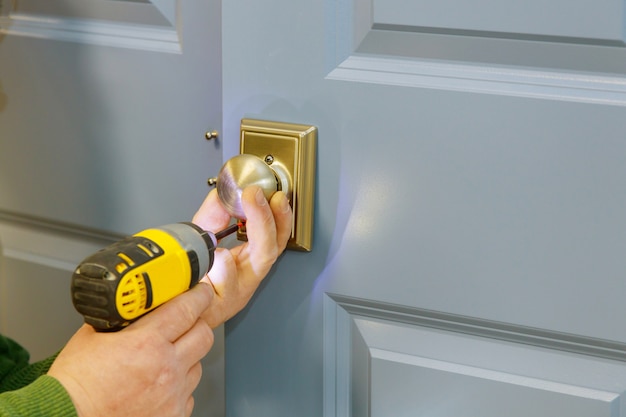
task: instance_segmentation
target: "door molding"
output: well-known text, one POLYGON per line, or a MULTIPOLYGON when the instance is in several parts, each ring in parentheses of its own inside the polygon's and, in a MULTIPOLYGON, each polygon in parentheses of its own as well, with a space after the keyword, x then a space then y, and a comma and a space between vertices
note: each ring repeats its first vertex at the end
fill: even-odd
MULTIPOLYGON (((404 4, 408 11, 403 13, 402 7, 376 1, 326 0, 326 14, 328 21, 326 37, 327 79, 399 86, 436 89, 622 106, 626 105, 626 43, 623 37, 621 19, 610 19, 613 26, 593 31, 574 18, 552 11, 542 18, 543 23, 528 33, 498 32, 500 21, 516 20, 506 10, 490 11, 501 14, 502 19, 481 20, 481 13, 455 13, 456 19, 445 13, 428 13, 429 8, 446 7, 452 12, 462 10, 468 7, 463 1, 449 0, 446 6, 416 2, 404 4), (413 7, 425 12, 414 12, 413 7)), ((623 0, 614 0, 598 10, 582 9, 575 13, 588 14, 594 11, 606 17, 623 8, 623 0)), ((563 3, 566 10, 570 3, 563 3)))
POLYGON ((73 42, 176 54, 182 53, 181 32, 176 16, 177 0, 164 0, 148 2, 118 1, 114 2, 99 0, 90 0, 90 8, 80 4, 81 0, 76 4, 66 2, 57 8, 48 5, 40 11, 39 6, 7 5, 0 0, 0 34, 29 37, 49 40, 73 42))
POLYGON ((2 241, 3 256, 19 260, 72 272, 78 263, 86 256, 122 238, 123 235, 71 224, 19 214, 4 210, 0 210, 0 237, 2 241))
POLYGON ((482 415, 495 415, 487 402, 482 401, 486 395, 505 398, 510 395, 518 404, 535 403, 543 415, 577 415, 617 415, 623 396, 626 371, 626 345, 619 343, 433 311, 330 294, 326 294, 324 302, 324 417, 351 415, 379 415, 382 409, 393 415, 394 408, 420 410, 424 407, 438 407, 444 403, 456 409, 479 409, 482 415), (410 387, 411 394, 406 393, 405 387, 410 387), (462 396, 458 390, 467 391, 462 396), (606 386, 606 380, 614 382, 606 386))
POLYGON ((573 353, 626 362, 626 343, 530 327, 430 310, 385 303, 377 301, 357 299, 333 294, 329 294, 330 299, 351 316, 367 317, 373 319, 424 327, 498 340, 573 353))
POLYGON ((370 56, 352 55, 342 62, 328 74, 327 79, 411 87, 448 90, 567 101, 622 106, 626 106, 626 78, 621 77, 503 67, 483 66, 458 63, 370 56))

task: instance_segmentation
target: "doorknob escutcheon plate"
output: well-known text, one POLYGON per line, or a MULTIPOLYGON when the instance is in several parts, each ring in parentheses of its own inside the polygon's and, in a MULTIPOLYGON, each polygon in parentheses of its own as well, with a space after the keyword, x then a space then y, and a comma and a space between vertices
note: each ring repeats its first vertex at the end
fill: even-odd
MULTIPOLYGON (((292 234, 286 248, 303 251, 312 251, 315 183, 317 127, 309 125, 243 118, 241 122, 240 131, 240 153, 254 155, 269 165, 275 173, 279 184, 288 197, 293 211, 292 234)), ((246 240, 245 231, 238 231, 239 240, 246 240)))

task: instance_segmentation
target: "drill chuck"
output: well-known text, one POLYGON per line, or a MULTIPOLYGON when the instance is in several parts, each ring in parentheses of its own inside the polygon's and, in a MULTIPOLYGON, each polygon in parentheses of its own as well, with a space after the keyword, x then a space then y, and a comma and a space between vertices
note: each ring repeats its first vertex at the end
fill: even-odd
POLYGON ((77 311, 83 315, 86 322, 99 331, 114 331, 119 330, 155 308, 194 286, 212 268, 217 240, 215 235, 205 231, 192 223, 176 223, 145 230, 111 245, 91 255, 81 262, 73 273, 71 286, 72 300, 77 311))

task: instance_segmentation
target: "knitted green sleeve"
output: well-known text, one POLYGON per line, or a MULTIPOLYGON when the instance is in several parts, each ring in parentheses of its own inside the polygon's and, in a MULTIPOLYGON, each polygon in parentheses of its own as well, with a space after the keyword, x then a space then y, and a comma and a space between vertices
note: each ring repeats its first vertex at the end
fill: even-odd
POLYGON ((56 355, 39 362, 29 364, 29 353, 11 339, 0 336, 0 417, 76 417, 76 412, 68 393, 56 379, 45 375, 55 359, 56 355))
POLYGON ((75 408, 69 396, 66 391, 58 381, 50 376, 45 375, 39 377, 32 383, 18 390, 5 392, 0 394, 0 417, 77 417, 75 408))
POLYGON ((1 392, 11 389, 7 386, 5 386, 5 379, 18 370, 28 366, 29 360, 29 355, 27 351, 11 339, 4 337, 0 335, 0 392, 1 392))
POLYGON ((42 361, 33 364, 29 364, 29 355, 27 351, 14 341, 6 337, 0 336, 0 392, 11 391, 21 388, 36 380, 40 376, 46 374, 56 357, 56 355, 42 361))

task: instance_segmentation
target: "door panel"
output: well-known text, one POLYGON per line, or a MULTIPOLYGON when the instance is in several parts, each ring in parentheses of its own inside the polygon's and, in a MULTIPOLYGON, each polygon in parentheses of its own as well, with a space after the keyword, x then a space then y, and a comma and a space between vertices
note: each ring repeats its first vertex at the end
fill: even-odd
POLYGON ((0 15, 0 19, 5 32, 14 35, 55 40, 78 42, 90 45, 104 45, 143 50, 149 50, 179 54, 182 50, 182 23, 176 20, 176 0, 143 1, 139 2, 132 1, 72 0, 53 2, 38 0, 28 0, 19 2, 12 6, 7 5, 0 15))
POLYGON ((437 412, 442 415, 521 416, 531 411, 536 415, 619 416, 624 394, 609 382, 623 374, 625 356, 619 345, 563 334, 456 316, 442 313, 331 295, 324 300, 325 375, 324 379, 326 404, 326 415, 418 415, 437 412), (566 378, 561 374, 568 369, 566 378))
POLYGON ((626 130, 624 44, 620 21, 623 2, 575 3, 553 9, 541 2, 473 3, 476 13, 467 17, 467 3, 451 1, 436 5, 426 2, 322 0, 305 3, 276 0, 262 4, 241 0, 223 5, 225 153, 236 154, 239 120, 244 117, 312 124, 319 128, 316 222, 313 253, 286 253, 247 310, 227 325, 227 415, 273 416, 414 415, 436 412, 440 415, 577 415, 622 416, 626 375, 626 309, 623 304, 626 236, 626 169, 623 163, 626 130), (588 25, 579 25, 580 14, 590 16, 588 25))
MULTIPOLYGON (((107 0, 0 0, 0 246, 0 332, 14 338, 28 348, 34 360, 54 354, 83 321, 73 308, 68 292, 72 270, 86 255, 122 236, 150 227, 190 219, 208 191, 206 179, 222 166, 221 142, 204 140, 207 129, 221 131, 220 1, 150 0, 111 1, 107 0)), ((196 395, 194 415, 224 415, 223 330, 217 328, 214 348, 204 362, 203 378, 196 395)))
POLYGON ((501 34, 508 33, 510 37, 522 37, 526 35, 537 35, 541 37, 562 37, 584 39, 611 40, 623 42, 622 17, 624 4, 622 0, 609 0, 594 2, 588 0, 543 2, 539 0, 533 0, 524 2, 480 0, 469 3, 456 0, 432 2, 423 0, 408 2, 400 0, 373 0, 372 5, 373 24, 417 27, 456 31, 461 30, 497 33, 501 34), (594 23, 600 21, 604 22, 603 26, 594 23))
POLYGON ((222 165, 218 142, 206 142, 204 135, 208 128, 219 129, 221 93, 219 51, 219 3, 212 2, 183 7, 182 1, 147 2, 92 0, 87 4, 70 0, 53 3, 38 1, 18 2, 12 9, 6 1, 2 8, 4 36, 0 44, 0 65, 5 102, 0 118, 0 207, 6 211, 117 232, 127 233, 158 224, 190 218, 206 193, 206 176, 222 165), (180 8, 178 15, 170 16, 175 5, 180 8))

